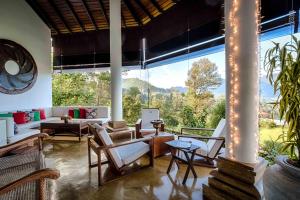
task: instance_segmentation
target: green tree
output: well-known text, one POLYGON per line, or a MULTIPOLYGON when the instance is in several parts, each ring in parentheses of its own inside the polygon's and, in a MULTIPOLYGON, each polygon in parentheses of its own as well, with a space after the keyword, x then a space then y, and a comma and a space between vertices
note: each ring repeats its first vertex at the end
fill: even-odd
POLYGON ((209 119, 209 126, 212 128, 216 128, 219 122, 222 118, 225 118, 226 106, 226 102, 223 98, 217 102, 213 107, 208 117, 209 119))
POLYGON ((132 87, 127 90, 127 92, 125 89, 123 96, 123 116, 125 120, 129 123, 133 124, 136 122, 140 115, 141 107, 142 109, 141 98, 141 94, 138 88, 136 87, 132 87))

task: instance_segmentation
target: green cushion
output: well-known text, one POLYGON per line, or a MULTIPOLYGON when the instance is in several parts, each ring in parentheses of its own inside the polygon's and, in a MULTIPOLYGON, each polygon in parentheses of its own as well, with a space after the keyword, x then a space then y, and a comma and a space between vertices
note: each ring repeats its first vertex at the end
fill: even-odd
POLYGON ((74 118, 77 119, 80 117, 80 113, 79 109, 74 109, 74 118))
POLYGON ((40 115, 40 111, 33 111, 34 113, 34 121, 40 121, 41 119, 40 115))
POLYGON ((13 113, 2 113, 1 115, 0 113, 0 117, 13 117, 13 113))

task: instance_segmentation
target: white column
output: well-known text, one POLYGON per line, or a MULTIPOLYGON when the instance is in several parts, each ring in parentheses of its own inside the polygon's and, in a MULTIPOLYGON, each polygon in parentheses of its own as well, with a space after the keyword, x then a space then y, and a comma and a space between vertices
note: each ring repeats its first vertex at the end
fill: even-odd
POLYGON ((225 0, 225 15, 226 71, 226 98, 227 102, 226 111, 227 126, 226 147, 226 157, 230 158, 237 161, 245 163, 256 163, 258 154, 258 119, 259 97, 259 73, 258 50, 258 32, 260 1, 258 0, 225 0))
POLYGON ((122 60, 121 31, 121 0, 111 0, 109 5, 110 9, 110 53, 111 75, 111 101, 112 121, 123 121, 122 106, 122 73, 121 69, 122 65, 122 60))

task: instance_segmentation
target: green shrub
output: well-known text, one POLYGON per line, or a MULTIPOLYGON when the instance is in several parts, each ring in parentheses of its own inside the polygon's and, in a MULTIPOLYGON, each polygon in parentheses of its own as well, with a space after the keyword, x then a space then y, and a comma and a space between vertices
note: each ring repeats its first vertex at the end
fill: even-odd
POLYGON ((209 122, 208 124, 210 128, 216 128, 219 122, 222 118, 225 118, 226 107, 226 103, 225 99, 221 99, 214 105, 211 111, 211 112, 208 117, 209 117, 209 122))
POLYGON ((273 129, 271 128, 276 128, 277 126, 275 122, 273 120, 269 119, 260 119, 259 123, 259 127, 273 129))
POLYGON ((283 151, 282 152, 283 146, 283 144, 279 142, 275 141, 271 139, 269 140, 264 141, 263 145, 261 145, 259 153, 259 157, 260 156, 266 159, 269 163, 269 165, 271 165, 275 164, 275 159, 278 155, 287 154, 287 152, 283 151))

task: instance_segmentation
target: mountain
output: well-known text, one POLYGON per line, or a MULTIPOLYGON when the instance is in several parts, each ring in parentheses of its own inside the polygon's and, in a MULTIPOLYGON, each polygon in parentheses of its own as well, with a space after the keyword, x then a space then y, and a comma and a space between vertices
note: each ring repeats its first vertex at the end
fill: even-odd
POLYGON ((123 89, 128 89, 132 87, 138 87, 141 91, 143 93, 147 93, 148 87, 152 93, 170 93, 171 90, 169 89, 159 88, 143 80, 136 78, 129 78, 127 79, 123 79, 123 89))
POLYGON ((187 93, 188 89, 187 87, 177 86, 175 87, 171 87, 170 90, 172 91, 176 91, 182 93, 187 93))

